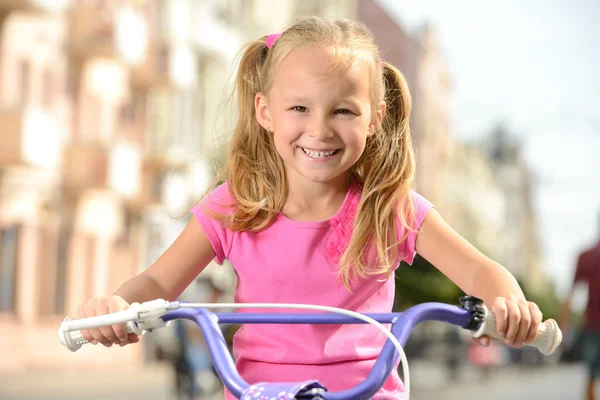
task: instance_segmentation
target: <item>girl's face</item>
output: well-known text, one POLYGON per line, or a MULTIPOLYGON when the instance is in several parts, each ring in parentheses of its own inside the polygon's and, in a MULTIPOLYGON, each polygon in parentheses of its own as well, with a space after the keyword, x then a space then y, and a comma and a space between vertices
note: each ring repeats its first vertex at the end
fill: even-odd
MULTIPOLYGON (((302 46, 295 49, 287 56, 277 70, 268 97, 261 93, 257 94, 255 101, 257 119, 262 126, 273 134, 275 146, 285 165, 289 183, 302 181, 334 183, 348 178, 349 169, 360 157, 364 151, 367 138, 375 132, 372 116, 369 66, 357 63, 342 77, 329 72, 334 61, 324 50, 316 46, 306 47, 302 46)), ((381 102, 377 108, 378 120, 382 121, 386 103, 381 102)))

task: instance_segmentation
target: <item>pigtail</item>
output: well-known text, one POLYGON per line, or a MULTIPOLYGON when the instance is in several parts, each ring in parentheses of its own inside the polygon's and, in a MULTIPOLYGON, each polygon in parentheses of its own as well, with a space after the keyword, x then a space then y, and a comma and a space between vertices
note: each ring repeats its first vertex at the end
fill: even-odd
POLYGON ((277 216, 283 205, 287 191, 287 184, 284 165, 278 153, 274 151, 273 136, 258 123, 255 115, 254 100, 257 93, 265 90, 266 79, 263 72, 268 55, 264 37, 249 44, 245 49, 240 59, 235 85, 238 108, 238 121, 229 147, 227 173, 230 189, 236 201, 234 214, 228 216, 225 222, 228 227, 233 230, 259 231, 269 226, 277 216))
POLYGON ((385 97, 388 111, 383 124, 385 130, 396 144, 391 146, 394 150, 398 151, 398 167, 396 172, 399 180, 398 193, 400 201, 398 215, 407 235, 399 240, 405 240, 409 231, 414 231, 414 207, 410 193, 414 180, 416 165, 409 121, 412 105, 412 101, 408 85, 402 73, 391 64, 384 63, 383 70, 383 77, 386 90, 385 97))
POLYGON ((392 65, 384 62, 381 73, 383 97, 386 104, 386 111, 383 121, 375 121, 375 125, 381 128, 368 140, 364 153, 355 166, 354 174, 363 184, 363 192, 356 217, 353 234, 347 249, 340 262, 340 276, 343 283, 349 288, 352 276, 364 277, 381 274, 388 275, 404 255, 398 253, 398 243, 406 238, 410 230, 414 230, 409 222, 413 219, 414 209, 411 199, 410 192, 414 177, 415 165, 409 122, 411 107, 411 98, 406 81, 401 73, 392 65), (398 237, 397 218, 405 228, 406 235, 402 238, 398 237), (377 258, 376 269, 369 260, 374 254, 377 258))

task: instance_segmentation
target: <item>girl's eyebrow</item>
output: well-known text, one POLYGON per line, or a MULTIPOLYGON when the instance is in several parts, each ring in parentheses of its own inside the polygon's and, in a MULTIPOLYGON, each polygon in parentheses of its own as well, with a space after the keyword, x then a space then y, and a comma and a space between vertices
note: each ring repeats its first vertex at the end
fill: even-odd
MULTIPOLYGON (((362 102, 355 96, 349 95, 351 96, 342 96, 335 99, 334 103, 350 103, 358 106, 362 102)), ((309 98, 302 96, 295 96, 293 95, 288 97, 284 97, 283 101, 287 102, 291 102, 295 103, 296 102, 303 103, 312 102, 309 98)))
POLYGON ((305 102, 309 101, 309 99, 305 97, 292 95, 293 96, 285 97, 284 96, 284 101, 291 102, 305 102))
POLYGON ((357 105, 359 105, 362 101, 358 98, 355 96, 347 96, 345 97, 341 97, 338 101, 341 103, 347 102, 350 103, 357 105))

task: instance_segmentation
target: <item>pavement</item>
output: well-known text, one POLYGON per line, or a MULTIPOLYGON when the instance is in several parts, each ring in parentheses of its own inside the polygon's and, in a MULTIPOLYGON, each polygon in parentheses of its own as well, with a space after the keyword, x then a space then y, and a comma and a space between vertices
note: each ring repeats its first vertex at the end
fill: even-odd
MULTIPOLYGON (((585 385, 586 371, 579 365, 552 365, 534 368, 530 367, 501 367, 487 375, 480 370, 470 365, 465 365, 459 369, 459 379, 453 381, 449 379, 448 370, 441 364, 429 361, 415 360, 410 363, 411 400, 464 400, 475 399, 498 400, 504 399, 517 400, 574 400, 583 399, 582 395, 585 385)), ((117 400, 134 399, 171 400, 175 399, 172 389, 172 372, 168 365, 154 363, 135 368, 83 370, 33 371, 0 375, 0 400, 73 400, 77 399, 94 400, 106 399, 117 400)), ((222 400, 221 390, 217 390, 217 394, 203 397, 207 400, 222 400)))
POLYGON ((460 369, 459 378, 453 381, 448 377, 448 371, 440 365, 426 362, 412 361, 411 366, 411 400, 477 400, 481 399, 490 400, 584 400, 584 391, 586 383, 587 371, 580 365, 547 365, 539 367, 527 367, 513 366, 501 367, 486 374, 481 370, 470 365, 466 365, 460 369))
POLYGON ((84 399, 88 400, 105 399, 119 400, 140 398, 162 400, 170 400, 174 398, 171 388, 172 382, 171 370, 168 365, 152 364, 134 368, 130 366, 125 368, 115 369, 110 368, 75 370, 34 370, 12 374, 0 375, 0 400, 59 400, 84 399))

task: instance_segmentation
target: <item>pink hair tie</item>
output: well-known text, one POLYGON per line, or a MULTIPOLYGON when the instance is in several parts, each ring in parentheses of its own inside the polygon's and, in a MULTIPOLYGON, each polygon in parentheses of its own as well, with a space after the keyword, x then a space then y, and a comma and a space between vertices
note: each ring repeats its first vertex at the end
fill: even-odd
POLYGON ((275 43, 279 38, 281 35, 281 33, 274 33, 276 34, 271 34, 266 37, 265 43, 267 48, 270 49, 275 43))

